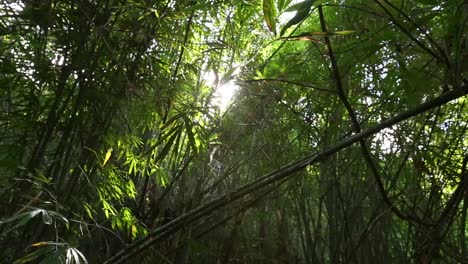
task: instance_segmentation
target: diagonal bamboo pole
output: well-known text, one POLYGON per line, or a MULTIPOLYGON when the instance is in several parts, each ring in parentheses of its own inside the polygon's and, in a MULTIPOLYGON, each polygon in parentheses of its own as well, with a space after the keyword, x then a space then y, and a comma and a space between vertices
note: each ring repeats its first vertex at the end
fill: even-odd
POLYGON ((172 234, 184 225, 191 223, 204 216, 232 202, 280 180, 290 176, 296 172, 303 170, 309 165, 322 161, 326 157, 350 146, 355 143, 391 126, 432 109, 442 106, 451 101, 461 97, 468 93, 468 84, 465 84, 461 90, 451 90, 433 99, 423 103, 418 106, 393 117, 387 119, 375 126, 347 138, 318 152, 312 153, 298 160, 292 162, 279 169, 262 176, 230 192, 220 196, 205 204, 198 207, 187 213, 148 233, 148 235, 134 242, 126 247, 104 262, 106 264, 124 263, 133 256, 159 241, 172 234))

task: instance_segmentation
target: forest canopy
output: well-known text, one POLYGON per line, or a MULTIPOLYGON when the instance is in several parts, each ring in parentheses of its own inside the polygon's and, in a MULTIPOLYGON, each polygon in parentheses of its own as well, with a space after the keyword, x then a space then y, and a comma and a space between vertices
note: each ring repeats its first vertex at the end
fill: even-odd
POLYGON ((468 107, 468 0, 177 0, 0 0, 0 258, 6 263, 406 263, 468 263, 468 107))

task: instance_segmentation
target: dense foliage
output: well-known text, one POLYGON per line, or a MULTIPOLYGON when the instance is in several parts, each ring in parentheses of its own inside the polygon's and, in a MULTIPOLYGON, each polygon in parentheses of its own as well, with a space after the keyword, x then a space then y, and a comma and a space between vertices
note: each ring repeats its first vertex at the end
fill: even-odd
POLYGON ((229 1, 225 0, 102 0, 0 0, 0 245, 0 259, 6 263, 407 263, 468 263, 468 168, 467 101, 464 96, 468 91, 468 0, 302 0, 229 1), (232 104, 225 111, 218 101, 221 88, 234 89, 238 85, 232 104))

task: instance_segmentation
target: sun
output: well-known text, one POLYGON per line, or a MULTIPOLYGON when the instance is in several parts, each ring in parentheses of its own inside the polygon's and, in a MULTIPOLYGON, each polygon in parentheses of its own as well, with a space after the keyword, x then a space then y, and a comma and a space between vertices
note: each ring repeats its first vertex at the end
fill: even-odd
POLYGON ((215 95, 214 102, 220 109, 221 112, 225 112, 229 106, 233 99, 235 93, 238 89, 239 88, 237 84, 236 84, 234 80, 231 80, 217 87, 214 94, 215 95))
POLYGON ((218 107, 221 113, 224 113, 229 107, 233 100, 235 93, 240 89, 236 82, 235 76, 238 74, 238 70, 235 70, 231 77, 228 81, 225 81, 218 84, 216 82, 216 75, 211 71, 207 72, 204 77, 205 83, 214 90, 214 96, 212 102, 214 106, 218 107))

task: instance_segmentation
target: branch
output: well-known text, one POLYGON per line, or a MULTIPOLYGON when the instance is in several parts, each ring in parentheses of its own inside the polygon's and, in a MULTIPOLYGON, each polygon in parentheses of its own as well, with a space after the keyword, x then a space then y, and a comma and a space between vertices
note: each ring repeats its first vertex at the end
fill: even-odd
MULTIPOLYGON (((434 40, 429 34, 429 33, 416 23, 413 20, 410 16, 409 16, 402 10, 389 1, 388 0, 384 0, 384 2, 390 6, 398 12, 406 19, 416 28, 424 35, 425 35, 429 42, 437 48, 442 55, 442 57, 441 57, 447 66, 450 66, 450 61, 447 55, 438 43, 434 41, 434 40)), ((409 33, 404 32, 408 35, 409 33)))
MULTIPOLYGON (((364 157, 370 168, 374 176, 379 191, 385 204, 390 208, 392 212, 396 214, 400 219, 407 221, 414 221, 420 223, 420 220, 412 216, 402 213, 392 202, 388 196, 384 186, 382 178, 380 174, 379 169, 373 160, 369 149, 363 137, 359 141, 364 157)), ((349 115, 355 130, 357 133, 361 132, 361 128, 355 112, 352 107, 348 100, 343 87, 342 81, 337 63, 332 47, 329 37, 325 37, 325 43, 327 47, 329 57, 331 62, 332 70, 334 76, 336 88, 340 99, 344 105, 349 115)), ((323 13, 322 5, 318 5, 318 9, 320 22, 322 31, 327 32, 326 24, 323 13)))
POLYGON ((443 64, 449 66, 449 62, 445 60, 445 58, 440 56, 433 51, 433 50, 426 46, 419 40, 408 31, 391 13, 379 0, 374 0, 375 3, 380 6, 389 17, 392 22, 415 43, 421 48, 439 61, 443 64))
POLYGON ((265 78, 262 79, 257 79, 243 80, 239 80, 236 82, 245 83, 257 82, 268 81, 281 82, 295 85, 304 87, 311 88, 316 90, 325 92, 329 93, 333 93, 335 92, 324 88, 317 87, 309 84, 300 83, 283 79, 265 78))

